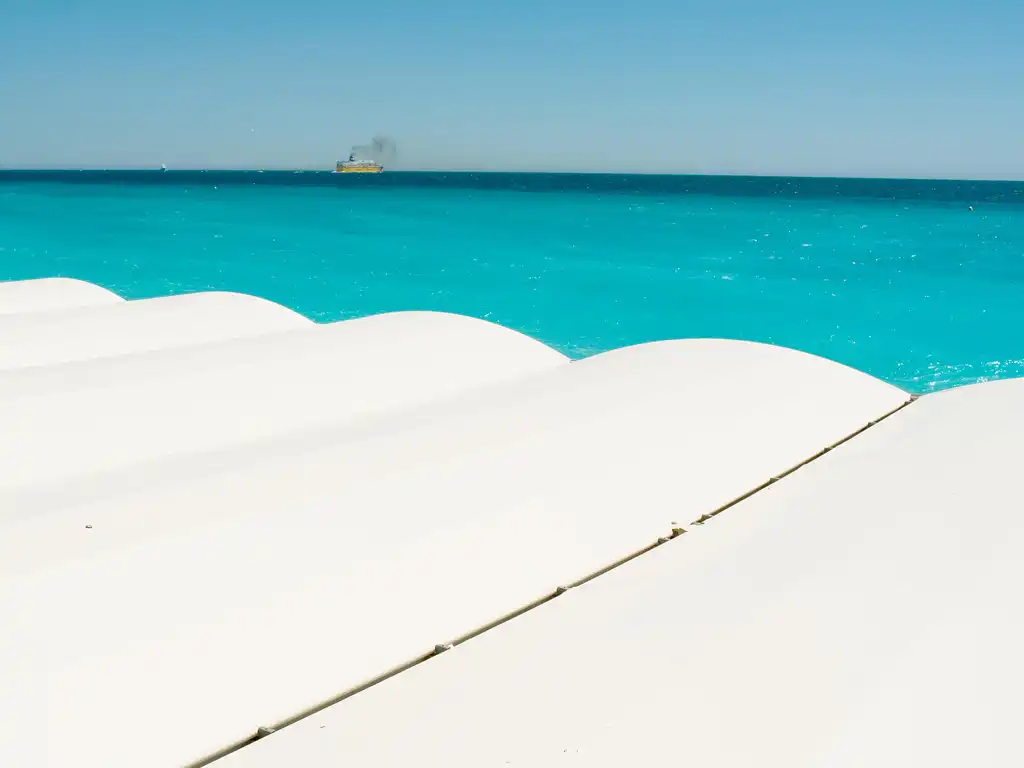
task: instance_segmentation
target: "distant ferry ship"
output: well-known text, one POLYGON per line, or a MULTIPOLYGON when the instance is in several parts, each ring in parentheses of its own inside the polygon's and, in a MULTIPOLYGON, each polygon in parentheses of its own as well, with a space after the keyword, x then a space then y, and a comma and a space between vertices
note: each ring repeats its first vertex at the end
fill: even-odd
POLYGON ((336 165, 335 173, 381 173, 384 167, 378 163, 370 161, 357 161, 355 158, 355 153, 351 153, 347 161, 338 161, 336 165))

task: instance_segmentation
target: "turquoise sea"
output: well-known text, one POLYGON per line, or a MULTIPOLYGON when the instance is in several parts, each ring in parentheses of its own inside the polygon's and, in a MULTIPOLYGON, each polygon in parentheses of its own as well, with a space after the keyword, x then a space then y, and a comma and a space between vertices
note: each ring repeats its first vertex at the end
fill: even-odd
POLYGON ((399 173, 355 177, 313 172, 0 172, 0 280, 62 275, 93 281, 132 299, 214 288, 267 296, 322 322, 394 310, 429 309, 469 314, 516 328, 578 357, 628 344, 673 337, 723 337, 772 342, 829 357, 918 392, 987 379, 1024 375, 1024 183, 543 174, 399 173))

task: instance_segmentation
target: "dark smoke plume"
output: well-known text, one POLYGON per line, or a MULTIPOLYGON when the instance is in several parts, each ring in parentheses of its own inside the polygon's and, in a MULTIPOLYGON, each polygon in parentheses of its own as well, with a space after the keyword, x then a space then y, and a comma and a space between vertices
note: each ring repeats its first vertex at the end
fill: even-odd
POLYGON ((369 160, 381 164, 390 163, 394 158, 397 152, 396 145, 393 139, 385 136, 377 136, 372 139, 370 144, 366 145, 357 145, 352 148, 352 152, 355 159, 362 161, 369 160))

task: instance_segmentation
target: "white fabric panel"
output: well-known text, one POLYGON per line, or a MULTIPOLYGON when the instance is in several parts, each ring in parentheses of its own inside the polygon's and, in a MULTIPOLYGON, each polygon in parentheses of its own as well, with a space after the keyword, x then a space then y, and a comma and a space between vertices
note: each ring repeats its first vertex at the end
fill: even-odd
POLYGON ((0 282, 0 316, 10 314, 38 312, 86 306, 116 304, 124 301, 121 297, 110 291, 94 284, 70 278, 43 278, 39 279, 0 282))
MULTIPOLYGON (((0 663, 12 692, 0 699, 0 720, 10 727, 0 743, 0 765, 181 766, 354 686, 615 560, 786 469, 906 401, 905 393, 840 365, 789 350, 739 342, 687 341, 644 345, 601 355, 400 412, 388 412, 336 433, 311 431, 248 454, 227 453, 219 473, 167 487, 143 484, 88 504, 8 516, 0 530, 0 611, 8 625, 0 637, 0 663)), ((646 655, 650 637, 627 640, 634 653, 646 655)), ((303 386, 283 378, 280 387, 306 398, 303 386)), ((368 357, 351 375, 374 370, 368 357)), ((708 586, 695 574, 690 590, 708 586)), ((254 410, 255 422, 271 418, 254 410)))
POLYGON ((280 305, 253 296, 222 292, 197 293, 24 314, 0 315, 0 371, 33 366, 39 366, 238 338, 311 326, 312 321, 280 305))
POLYGON ((500 326, 469 318, 441 313, 411 312, 383 315, 230 341, 0 374, 0 491, 18 491, 20 499, 0 497, 0 520, 32 504, 25 494, 74 495, 68 480, 98 482, 105 493, 132 481, 131 471, 161 461, 194 455, 197 472, 212 467, 208 453, 304 430, 320 430, 391 410, 404 409, 468 389, 565 364, 568 358, 536 341, 500 326))
POLYGON ((219 761, 218 768, 439 765, 454 768, 489 766, 706 766, 710 768, 784 768, 892 766, 954 767, 1024 765, 1024 747, 1018 733, 1020 691, 1024 688, 1024 614, 1019 593, 1024 580, 1024 517, 1019 486, 1021 436, 1024 432, 1024 379, 930 394, 845 445, 672 542, 493 630, 219 761))

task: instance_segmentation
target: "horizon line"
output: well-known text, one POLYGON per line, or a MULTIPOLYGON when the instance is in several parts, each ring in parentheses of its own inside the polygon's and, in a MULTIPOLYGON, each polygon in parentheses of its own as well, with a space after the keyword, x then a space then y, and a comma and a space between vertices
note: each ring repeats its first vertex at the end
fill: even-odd
MULTIPOLYGON (((899 181, 1018 184, 1024 183, 1024 179, 1004 178, 972 178, 909 176, 875 176, 816 174, 764 174, 744 172, 720 172, 712 173, 656 171, 551 170, 450 169, 439 168, 393 169, 388 174, 428 174, 433 173, 456 174, 554 175, 573 176, 585 175, 598 176, 651 176, 674 177, 766 179, 832 180, 841 181, 899 181)), ((0 167, 0 175, 8 173, 115 173, 119 172, 146 173, 200 173, 209 172, 232 173, 290 173, 335 174, 331 169, 317 168, 275 167, 271 168, 219 167, 196 167, 164 168, 147 166, 97 167, 0 167)))

